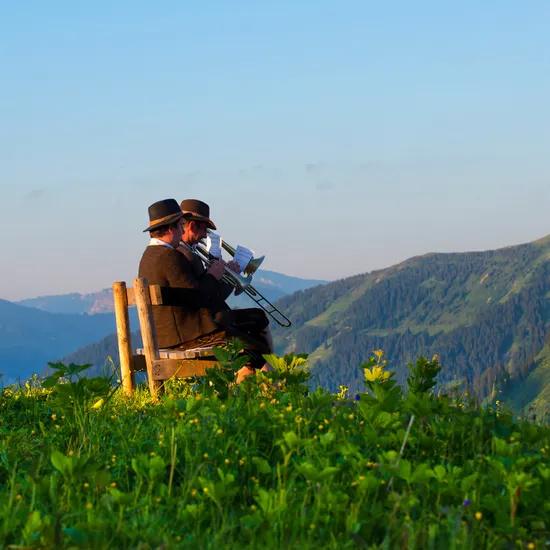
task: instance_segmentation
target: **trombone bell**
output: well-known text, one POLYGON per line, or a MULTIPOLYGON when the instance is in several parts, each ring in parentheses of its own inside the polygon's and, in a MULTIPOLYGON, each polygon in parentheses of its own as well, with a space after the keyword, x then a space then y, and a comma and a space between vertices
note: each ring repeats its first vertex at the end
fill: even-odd
MULTIPOLYGON (((243 271, 243 273, 247 275, 251 275, 255 273, 265 259, 265 255, 260 257, 251 259, 243 271)), ((223 248, 234 258, 236 252, 235 248, 228 244, 226 241, 222 239, 221 242, 223 248)), ((211 229, 207 228, 207 233, 215 233, 211 229)))
POLYGON ((245 274, 250 275, 254 274, 260 266, 264 260, 266 256, 262 256, 260 257, 251 259, 247 265, 244 271, 245 274))

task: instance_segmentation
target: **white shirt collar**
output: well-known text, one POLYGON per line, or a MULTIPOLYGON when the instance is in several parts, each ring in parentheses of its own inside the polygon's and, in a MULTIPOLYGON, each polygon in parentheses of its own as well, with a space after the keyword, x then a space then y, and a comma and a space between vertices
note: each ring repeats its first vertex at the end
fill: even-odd
POLYGON ((170 248, 174 249, 174 247, 168 243, 160 239, 156 238, 151 238, 151 239, 148 246, 166 246, 170 248))

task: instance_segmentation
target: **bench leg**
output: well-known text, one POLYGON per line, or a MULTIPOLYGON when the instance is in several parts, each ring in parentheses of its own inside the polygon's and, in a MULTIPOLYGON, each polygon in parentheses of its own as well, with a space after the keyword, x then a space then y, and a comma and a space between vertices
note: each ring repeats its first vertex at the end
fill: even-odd
POLYGON ((126 396, 131 397, 135 386, 135 378, 132 371, 132 352, 130 326, 129 322, 128 307, 127 291, 125 282, 115 282, 113 285, 113 293, 116 324, 122 384, 123 390, 126 396))
POLYGON ((152 399, 157 399, 159 393, 162 391, 161 382, 153 379, 153 365, 154 361, 159 360, 159 354, 157 341, 154 326, 151 301, 147 279, 141 278, 135 278, 133 282, 136 301, 146 361, 149 386, 152 399))

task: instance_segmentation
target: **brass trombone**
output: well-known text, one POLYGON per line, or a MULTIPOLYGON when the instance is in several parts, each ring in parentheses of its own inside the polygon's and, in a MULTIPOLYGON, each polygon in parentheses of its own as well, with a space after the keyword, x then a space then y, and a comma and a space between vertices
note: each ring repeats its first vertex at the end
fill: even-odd
MULTIPOLYGON (((235 295, 238 295, 245 291, 250 285, 252 279, 251 275, 245 277, 233 271, 226 266, 224 266, 224 274, 221 280, 230 284, 235 287, 235 295)), ((180 246, 182 246, 197 256, 208 267, 217 259, 207 250, 202 245, 198 244, 192 247, 183 241, 180 241, 180 246)))
MULTIPOLYGON (((258 258, 252 258, 247 265, 243 271, 247 275, 253 275, 261 265, 265 258, 265 256, 262 256, 258 258)), ((221 243, 223 248, 233 257, 237 251, 232 246, 225 242, 225 240, 221 239, 221 243)), ((207 228, 207 232, 210 234, 215 233, 211 229, 207 228)))
MULTIPOLYGON (((244 292, 277 323, 282 327, 287 327, 291 326, 291 321, 265 297, 256 289, 251 285, 252 275, 258 268, 264 260, 264 255, 259 258, 252 258, 243 271, 246 276, 241 275, 236 273, 226 266, 224 268, 224 274, 221 279, 235 287, 235 295, 239 295, 244 292)), ((217 259, 203 246, 199 243, 192 248, 181 240, 180 244, 199 257, 208 268, 217 259)), ((233 258, 236 252, 234 248, 222 240, 222 246, 233 258)))

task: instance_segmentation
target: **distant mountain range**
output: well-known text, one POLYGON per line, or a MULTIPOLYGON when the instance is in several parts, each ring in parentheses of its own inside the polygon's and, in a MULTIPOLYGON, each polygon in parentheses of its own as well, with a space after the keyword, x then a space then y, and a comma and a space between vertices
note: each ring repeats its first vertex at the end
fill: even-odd
MULTIPOLYGON (((62 295, 44 296, 22 300, 14 303, 0 299, 0 372, 3 376, 1 381, 4 385, 27 379, 31 374, 43 372, 48 363, 64 358, 75 351, 95 343, 117 331, 114 318, 112 289, 106 289, 95 293, 83 294, 74 293, 62 295)), ((272 301, 298 290, 325 283, 327 281, 302 279, 270 271, 258 270, 254 277, 253 286, 272 301)), ((251 307, 255 305, 249 297, 243 294, 237 297, 233 296, 229 300, 233 307, 251 307)), ((131 325, 134 329, 139 327, 135 308, 130 308, 130 317, 131 325)), ((112 355, 108 352, 104 357, 112 355)))
MULTIPOLYGON (((56 314, 18 305, 4 300, 0 300, 0 371, 4 385, 27 379, 31 374, 42 372, 49 361, 54 361, 77 349, 102 338, 116 330, 114 317, 112 313, 92 315, 82 314, 56 314)), ((130 322, 137 323, 137 317, 133 311, 130 322)))
MULTIPOLYGON (((85 294, 74 293, 61 295, 41 296, 22 300, 14 303, 22 306, 35 308, 52 313, 85 314, 110 313, 114 311, 112 289, 108 288, 97 292, 85 294)), ((253 286, 269 300, 274 301, 296 291, 327 283, 327 281, 319 280, 303 279, 265 270, 258 270, 253 277, 253 286)), ((254 307, 254 302, 244 294, 237 296, 232 295, 229 300, 230 307, 254 307)), ((132 285, 131 281, 127 281, 128 286, 132 285)))

